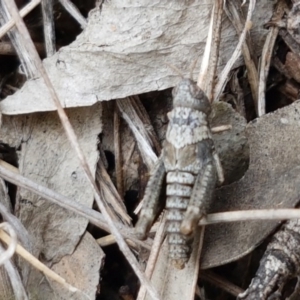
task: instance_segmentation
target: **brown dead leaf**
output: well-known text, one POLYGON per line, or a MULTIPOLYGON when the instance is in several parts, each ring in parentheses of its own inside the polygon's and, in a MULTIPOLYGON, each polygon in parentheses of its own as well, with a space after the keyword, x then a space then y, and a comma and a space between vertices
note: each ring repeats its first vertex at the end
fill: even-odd
MULTIPOLYGON (((247 126, 247 134, 250 147, 250 166, 244 177, 239 181, 227 186, 220 188, 217 192, 211 212, 220 212, 250 209, 285 208, 293 207, 300 199, 300 121, 300 101, 255 120, 247 126)), ((254 249, 280 222, 274 221, 253 221, 207 226, 205 234, 201 263, 203 269, 209 268, 227 263, 242 257, 254 249)))

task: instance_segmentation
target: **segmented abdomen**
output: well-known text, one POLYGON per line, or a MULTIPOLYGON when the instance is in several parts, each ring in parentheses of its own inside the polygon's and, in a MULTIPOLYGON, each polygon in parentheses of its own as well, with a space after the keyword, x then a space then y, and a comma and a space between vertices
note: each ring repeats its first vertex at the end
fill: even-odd
POLYGON ((166 202, 167 214, 167 231, 169 246, 169 256, 177 268, 182 268, 189 258, 191 250, 190 247, 189 242, 192 239, 180 233, 180 227, 186 210, 188 206, 192 191, 193 186, 195 181, 195 176, 189 172, 175 171, 169 171, 167 174, 167 198, 166 202))

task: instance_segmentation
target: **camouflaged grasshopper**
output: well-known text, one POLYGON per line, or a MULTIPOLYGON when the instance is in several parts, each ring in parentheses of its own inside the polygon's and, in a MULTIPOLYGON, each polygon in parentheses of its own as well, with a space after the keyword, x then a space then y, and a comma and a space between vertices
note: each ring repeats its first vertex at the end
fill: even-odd
POLYGON ((136 228, 137 236, 141 239, 145 239, 154 220, 160 212, 160 194, 165 176, 167 184, 166 194, 167 224, 166 229, 169 246, 169 257, 176 268, 182 269, 189 258, 191 251, 191 246, 194 231, 200 219, 204 216, 212 198, 218 176, 219 180, 223 182, 223 173, 218 155, 215 150, 207 118, 211 111, 211 105, 207 97, 201 89, 191 79, 183 79, 173 90, 173 110, 168 113, 169 123, 162 153, 153 171, 146 188, 142 210, 136 228))

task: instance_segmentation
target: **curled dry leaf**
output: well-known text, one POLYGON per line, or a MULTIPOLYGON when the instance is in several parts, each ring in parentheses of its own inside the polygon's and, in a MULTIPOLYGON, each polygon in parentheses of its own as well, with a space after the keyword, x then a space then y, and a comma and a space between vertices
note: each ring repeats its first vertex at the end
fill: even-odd
MULTIPOLYGON (((293 207, 300 199, 300 172, 299 168, 300 160, 300 101, 255 120, 247 126, 246 131, 250 148, 250 163, 249 168, 244 177, 240 180, 217 190, 216 197, 210 212, 218 212, 249 209, 284 208, 293 207)), ((206 228, 201 264, 202 268, 208 268, 224 264, 237 259, 245 255, 255 248, 279 223, 275 221, 254 221, 252 222, 242 222, 208 226, 206 228)))
MULTIPOLYGON (((98 101, 114 99, 143 93, 149 91, 166 89, 177 84, 178 78, 166 63, 174 65, 188 75, 190 63, 198 59, 199 65, 205 45, 213 1, 206 1, 198 0, 191 2, 162 0, 151 2, 144 0, 138 2, 113 0, 104 2, 101 10, 97 9, 90 12, 87 26, 72 44, 59 50, 56 54, 44 61, 47 72, 64 107, 86 106, 91 105, 98 101)), ((26 83, 20 91, 2 101, 0 105, 3 114, 13 114, 52 110, 55 110, 45 85, 37 78, 26 83)), ((253 41, 259 53, 267 31, 263 27, 264 22, 271 17, 274 1, 262 0, 257 2, 256 10, 254 15, 252 33, 253 41)), ((223 25, 221 53, 219 67, 223 67, 230 57, 235 48, 238 39, 235 30, 226 18, 223 25)), ((199 68, 195 67, 195 75, 199 68)), ((239 60, 239 66, 243 60, 239 60)))

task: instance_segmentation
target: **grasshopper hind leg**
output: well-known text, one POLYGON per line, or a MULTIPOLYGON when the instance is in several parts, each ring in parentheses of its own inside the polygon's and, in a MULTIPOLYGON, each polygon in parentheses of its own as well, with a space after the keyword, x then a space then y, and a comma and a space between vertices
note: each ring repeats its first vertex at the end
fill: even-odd
POLYGON ((137 237, 142 240, 147 238, 147 235, 154 221, 163 208, 163 201, 160 201, 161 192, 166 173, 162 154, 158 160, 154 169, 147 184, 145 194, 143 200, 143 205, 142 210, 140 214, 139 219, 136 225, 135 232, 137 237))
POLYGON ((213 194, 217 179, 217 174, 214 163, 210 160, 205 166, 201 172, 197 175, 194 187, 192 193, 191 198, 181 225, 180 231, 185 235, 191 235, 195 230, 197 226, 199 221, 206 213, 207 208, 210 204, 213 194))

